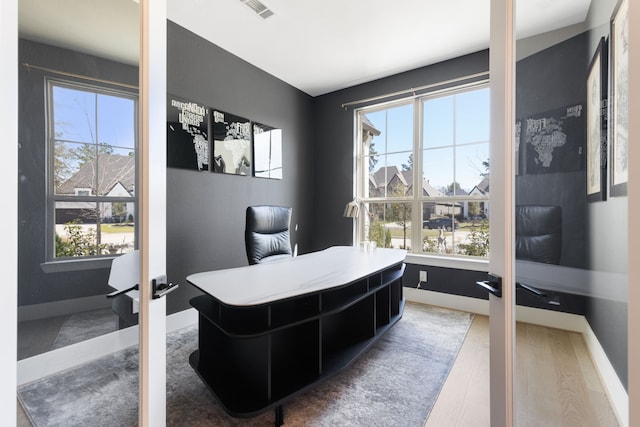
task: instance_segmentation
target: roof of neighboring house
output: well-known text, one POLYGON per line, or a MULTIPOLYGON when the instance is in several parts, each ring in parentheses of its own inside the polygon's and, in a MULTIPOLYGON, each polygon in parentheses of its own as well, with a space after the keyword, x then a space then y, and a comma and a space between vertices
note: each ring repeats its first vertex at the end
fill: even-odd
POLYGON ((489 193, 490 185, 489 173, 483 177, 483 178, 470 192, 469 194, 479 193, 485 195, 489 193))
POLYGON ((119 183, 131 194, 133 194, 135 185, 135 157, 107 154, 100 154, 97 159, 98 169, 97 190, 95 179, 95 162, 88 162, 81 166, 77 172, 67 180, 61 184, 57 190, 57 194, 75 194, 75 188, 91 188, 94 195, 106 195, 119 183))
MULTIPOLYGON (((380 167, 375 173, 369 175, 369 182, 372 187, 377 188, 386 188, 392 183, 395 178, 407 187, 407 194, 411 191, 413 180, 413 170, 401 170, 396 166, 380 167)), ((489 190, 489 176, 488 174, 468 193, 460 188, 456 189, 456 196, 472 195, 475 193, 488 194, 489 190)), ((433 197, 454 196, 453 192, 444 193, 432 186, 428 180, 423 178, 422 185, 423 196, 433 197)))
POLYGON ((446 196, 464 196, 470 194, 461 188, 459 187, 455 189, 455 194, 454 191, 448 191, 446 194, 446 196))
POLYGON ((371 135, 376 136, 380 135, 381 131, 376 128, 370 121, 367 117, 366 115, 362 115, 362 120, 363 130, 369 132, 371 135))
MULTIPOLYGON (((380 167, 374 174, 370 174, 369 179, 370 183, 377 188, 383 187, 388 187, 395 176, 402 184, 406 186, 408 192, 412 188, 413 178, 413 170, 401 170, 396 166, 380 167)), ((444 194, 429 184, 429 180, 423 179, 422 184, 423 195, 434 197, 443 196, 444 194)))
POLYGON ((377 188, 383 187, 387 187, 396 175, 400 181, 407 187, 411 181, 407 181, 404 176, 402 171, 399 170, 397 166, 388 166, 379 168, 373 175, 373 181, 377 188))
POLYGON ((423 195, 426 196, 435 197, 444 196, 444 194, 431 185, 428 180, 424 179, 423 180, 423 195))

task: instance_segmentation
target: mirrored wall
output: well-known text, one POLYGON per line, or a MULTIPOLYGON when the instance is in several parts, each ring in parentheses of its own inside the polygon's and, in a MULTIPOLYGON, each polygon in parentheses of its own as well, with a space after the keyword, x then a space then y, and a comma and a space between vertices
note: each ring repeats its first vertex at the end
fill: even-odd
POLYGON ((137 324, 136 306, 129 296, 107 299, 106 294, 114 290, 109 284, 111 259, 136 250, 137 225, 136 216, 137 198, 138 96, 139 4, 130 0, 67 0, 56 2, 21 0, 19 5, 19 207, 18 360, 24 360, 137 324))
MULTIPOLYGON (((615 399, 616 391, 625 390, 627 381, 627 200, 622 184, 626 167, 625 56, 624 1, 612 0, 571 1, 573 18, 553 30, 529 37, 526 28, 518 27, 516 79, 516 234, 517 316, 526 321, 517 325, 516 372, 516 422, 523 425, 617 425, 619 416, 627 411, 625 399, 615 399), (532 324, 552 325, 548 328, 532 324)), ((533 7, 536 1, 518 0, 516 8, 533 7)))

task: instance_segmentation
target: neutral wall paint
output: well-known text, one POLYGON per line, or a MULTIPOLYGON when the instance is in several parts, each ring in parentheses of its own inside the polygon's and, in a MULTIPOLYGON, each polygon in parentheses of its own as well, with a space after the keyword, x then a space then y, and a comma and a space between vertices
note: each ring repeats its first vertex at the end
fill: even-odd
POLYGON ((167 172, 167 273, 170 280, 183 284, 168 300, 168 311, 172 312, 189 307, 188 300, 199 293, 184 280, 188 274, 201 271, 248 265, 244 243, 245 211, 248 205, 269 204, 291 206, 293 210, 291 235, 293 244, 302 253, 312 251, 311 238, 313 233, 312 212, 318 204, 313 193, 313 171, 321 168, 312 156, 314 137, 313 99, 309 96, 170 21, 168 25, 167 93, 282 129, 283 147, 283 180, 277 180, 192 171, 170 168, 167 172))

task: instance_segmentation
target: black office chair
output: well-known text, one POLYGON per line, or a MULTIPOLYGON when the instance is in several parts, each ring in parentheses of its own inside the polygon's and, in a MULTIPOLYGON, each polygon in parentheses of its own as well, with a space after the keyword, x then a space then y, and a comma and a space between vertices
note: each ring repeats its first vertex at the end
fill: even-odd
POLYGON ((516 220, 516 246, 515 250, 517 259, 552 264, 559 264, 561 255, 562 237, 562 211, 560 206, 526 205, 516 206, 515 218, 516 220))
MULTIPOLYGON (((562 211, 560 206, 526 205, 516 206, 515 214, 516 230, 516 243, 515 247, 516 259, 551 264, 559 264, 561 256, 562 230, 562 211)), ((521 288, 543 298, 548 297, 546 292, 528 284, 516 281, 516 288, 521 288)))
POLYGON ((250 265, 284 259, 292 257, 292 251, 289 232, 292 209, 288 207, 274 206, 249 206, 246 211, 245 243, 248 260, 250 265))

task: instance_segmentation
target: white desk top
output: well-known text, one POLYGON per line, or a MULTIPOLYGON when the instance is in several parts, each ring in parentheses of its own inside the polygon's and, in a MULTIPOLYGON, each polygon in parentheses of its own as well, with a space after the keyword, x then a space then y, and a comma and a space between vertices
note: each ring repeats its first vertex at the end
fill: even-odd
POLYGON ((344 285, 403 261, 406 255, 406 250, 379 248, 369 252, 353 247, 332 247, 325 250, 274 262, 243 267, 198 273, 190 275, 186 278, 191 284, 225 304, 236 306, 247 306, 263 304, 344 285))

